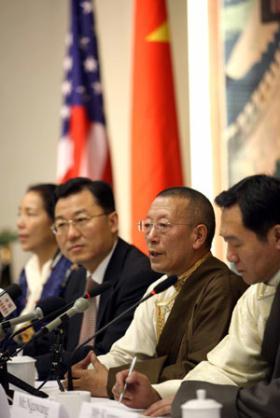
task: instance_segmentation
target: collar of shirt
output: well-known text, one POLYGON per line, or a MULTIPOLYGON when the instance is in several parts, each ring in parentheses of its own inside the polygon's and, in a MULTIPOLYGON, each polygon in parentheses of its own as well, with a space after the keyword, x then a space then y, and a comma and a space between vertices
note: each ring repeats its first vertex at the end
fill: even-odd
POLYGON ((44 284, 45 284, 51 272, 52 259, 48 260, 42 267, 41 270, 39 266, 39 261, 37 255, 33 255, 26 264, 25 269, 26 278, 28 290, 27 297, 27 301, 25 306, 21 314, 22 315, 28 313, 34 309, 36 305, 40 298, 44 284))
POLYGON ((160 301, 155 299, 155 316, 156 330, 157 340, 160 336, 166 322, 167 318, 170 313, 173 306, 176 298, 181 290, 185 282, 198 267, 212 254, 209 252, 200 259, 185 272, 179 276, 177 281, 174 286, 174 291, 169 298, 160 301))
POLYGON ((106 270, 113 253, 115 249, 117 244, 117 239, 109 253, 102 261, 93 273, 89 271, 87 271, 87 277, 91 277, 92 280, 99 284, 102 284, 104 279, 105 272, 106 270))
POLYGON ((183 286, 186 281, 199 266, 203 264, 203 263, 211 254, 210 250, 209 252, 202 257, 185 272, 178 277, 178 281, 175 284, 175 289, 179 292, 183 286))
POLYGON ((254 285, 251 286, 257 286, 257 297, 258 299, 262 299, 267 297, 273 295, 276 291, 277 286, 280 285, 280 269, 269 281, 268 283, 257 283, 254 285))
POLYGON ((44 263, 44 264, 40 270, 39 264, 39 260, 37 256, 38 255, 33 255, 29 260, 26 265, 25 267, 26 277, 28 285, 28 287, 31 287, 30 291, 32 289, 42 285, 46 282, 49 275, 51 271, 52 263, 53 260, 51 259, 44 263))

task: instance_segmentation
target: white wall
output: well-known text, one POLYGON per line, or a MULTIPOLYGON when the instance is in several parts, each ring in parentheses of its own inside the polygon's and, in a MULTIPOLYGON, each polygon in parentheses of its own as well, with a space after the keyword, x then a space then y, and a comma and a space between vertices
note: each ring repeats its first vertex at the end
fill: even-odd
MULTIPOLYGON (((2 197, 0 227, 14 227, 18 203, 27 186, 32 183, 42 181, 56 181, 56 148, 60 130, 59 112, 61 100, 62 63, 65 49, 64 42, 68 21, 68 0, 0 0, 0 130, 1 134, 0 151, 0 184, 2 197)), ((107 119, 112 153, 117 206, 120 214, 121 235, 129 239, 129 207, 130 203, 129 160, 130 106, 131 87, 130 82, 133 33, 133 0, 96 0, 96 14, 107 119)), ((188 116, 187 99, 186 9, 186 0, 169 0, 168 4, 173 45, 174 71, 176 79, 178 109, 184 162, 185 178, 189 178, 187 127, 188 116)), ((24 261, 18 245, 14 245, 15 276, 24 261)))

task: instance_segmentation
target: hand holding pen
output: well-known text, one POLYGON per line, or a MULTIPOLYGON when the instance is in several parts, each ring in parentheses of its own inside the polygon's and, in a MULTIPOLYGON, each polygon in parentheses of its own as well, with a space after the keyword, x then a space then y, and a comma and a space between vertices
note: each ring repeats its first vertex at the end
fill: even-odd
POLYGON ((133 372, 133 367, 134 369, 136 359, 133 359, 132 363, 129 370, 122 370, 116 374, 116 382, 112 390, 115 399, 121 402, 126 406, 132 408, 141 409, 145 409, 149 407, 153 404, 161 399, 160 395, 153 387, 150 382, 148 377, 144 374, 136 371, 133 372))
MULTIPOLYGON (((135 367, 136 362, 138 357, 134 356, 131 362, 127 377, 129 377, 132 373, 135 367)), ((119 398, 119 402, 122 402, 127 388, 127 380, 126 380, 122 391, 119 398)))

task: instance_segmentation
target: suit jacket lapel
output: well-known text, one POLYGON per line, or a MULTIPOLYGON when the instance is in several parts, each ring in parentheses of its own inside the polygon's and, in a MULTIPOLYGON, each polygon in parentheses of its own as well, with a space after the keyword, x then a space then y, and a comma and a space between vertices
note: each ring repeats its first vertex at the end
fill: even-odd
POLYGON ((114 293, 114 288, 118 282, 121 274, 123 264, 129 247, 123 240, 119 238, 115 249, 110 260, 105 273, 103 282, 109 282, 112 284, 112 288, 111 288, 103 294, 101 296, 97 314, 96 331, 104 325, 103 320, 106 310, 110 304, 111 299, 114 293))
POLYGON ((197 268, 186 281, 183 286, 176 299, 172 309, 164 327, 157 346, 157 354, 160 356, 168 353, 169 361, 175 362, 177 357, 182 340, 187 329, 187 325, 192 319, 193 307, 195 306, 205 280, 205 269, 210 274, 212 269, 215 270, 217 266, 217 260, 211 255, 206 261, 197 268), (171 340, 173 344, 169 344, 171 340))
POLYGON ((278 323, 280 316, 280 285, 278 285, 272 305, 271 309, 270 314, 267 321, 262 345, 261 353, 265 360, 270 364, 272 372, 275 371, 276 365, 276 361, 278 365, 278 374, 280 374, 279 356, 279 352, 277 356, 277 351, 279 351, 280 339, 280 328, 278 323))
POLYGON ((193 286, 188 282, 192 281, 190 277, 184 285, 181 290, 176 299, 166 323, 160 336, 157 347, 157 354, 160 356, 167 353, 171 354, 172 352, 177 353, 183 337, 185 329, 185 322, 189 319, 186 315, 186 309, 190 295, 193 291, 193 286), (169 342, 172 341, 172 344, 169 342))

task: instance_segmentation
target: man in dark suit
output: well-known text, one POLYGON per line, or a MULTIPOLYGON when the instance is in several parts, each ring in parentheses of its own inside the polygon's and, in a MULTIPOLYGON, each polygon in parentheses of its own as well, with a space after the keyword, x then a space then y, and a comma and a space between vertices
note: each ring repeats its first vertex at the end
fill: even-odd
MULTIPOLYGON (((119 237, 116 246, 113 252, 105 272, 103 282, 108 282, 113 286, 101 295, 96 320, 96 331, 97 331, 140 299, 149 285, 161 275, 151 271, 149 262, 146 256, 135 247, 129 244, 119 237)), ((110 349, 112 344, 123 335, 130 323, 133 315, 133 310, 102 333, 95 338, 94 343, 94 350, 98 355, 107 353, 110 349)), ((85 293, 86 279, 86 269, 81 267, 71 273, 64 295, 64 299, 70 302, 73 298, 73 294, 77 298, 85 293)), ((69 327, 72 331, 67 333, 67 350, 72 351, 78 344, 83 315, 81 314, 75 316, 70 320, 69 327)))
MULTIPOLYGON (((73 351, 78 344, 97 331, 129 307, 141 299, 148 286, 154 282, 160 275, 152 271, 148 257, 134 246, 127 243, 118 236, 118 216, 115 209, 114 199, 111 187, 103 181, 95 181, 85 178, 74 178, 57 187, 55 211, 55 220, 52 229, 56 236, 58 244, 63 254, 79 267, 71 272, 64 284, 65 290, 63 296, 66 302, 70 302, 84 294, 88 287, 107 282, 112 286, 100 296, 91 300, 96 305, 89 308, 89 317, 86 316, 87 311, 70 319, 66 335, 66 351, 73 351)), ((125 332, 130 323, 133 316, 133 310, 101 334, 93 341, 93 346, 96 353, 101 354, 107 353, 114 341, 120 338, 125 332)), ((43 358, 38 363, 38 368, 42 371, 41 378, 45 377, 46 363, 43 358)))
MULTIPOLYGON (((112 287, 101 295, 98 303, 95 327, 95 332, 141 298, 149 285, 160 276, 151 270, 148 258, 135 247, 118 237, 118 216, 115 209, 114 199, 111 187, 103 181, 94 181, 84 178, 74 178, 59 186, 56 193, 57 199, 55 209, 55 220, 53 229, 59 246, 64 255, 73 262, 83 267, 71 275, 65 295, 67 300, 67 293, 73 294, 72 286, 78 286, 77 297, 85 292, 87 280, 94 281, 99 284, 105 282, 111 283, 112 287)), ((132 312, 117 322, 96 338, 94 342, 94 349, 99 355, 108 352, 113 342, 122 336, 126 330, 133 316, 132 312)), ((68 348, 73 349, 79 341, 79 334, 82 318, 77 317, 74 329, 71 324, 71 332, 69 336, 68 348)))

